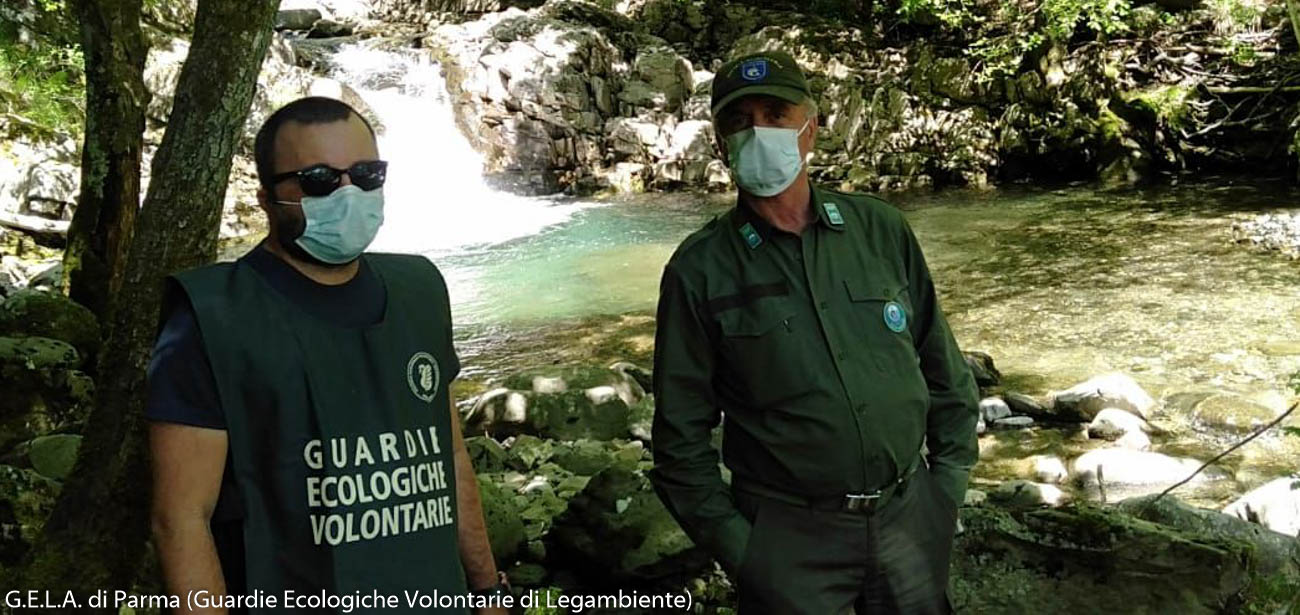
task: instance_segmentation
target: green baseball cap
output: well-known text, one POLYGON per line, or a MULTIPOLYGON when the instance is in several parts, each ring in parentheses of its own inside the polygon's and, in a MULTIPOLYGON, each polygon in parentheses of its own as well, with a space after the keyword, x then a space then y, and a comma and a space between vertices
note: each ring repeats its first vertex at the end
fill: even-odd
POLYGON ((794 58, 787 53, 779 51, 764 51, 734 58, 723 65, 717 72, 712 83, 711 113, 714 117, 730 102, 747 95, 764 94, 778 97, 796 104, 803 102, 811 93, 804 75, 794 58))

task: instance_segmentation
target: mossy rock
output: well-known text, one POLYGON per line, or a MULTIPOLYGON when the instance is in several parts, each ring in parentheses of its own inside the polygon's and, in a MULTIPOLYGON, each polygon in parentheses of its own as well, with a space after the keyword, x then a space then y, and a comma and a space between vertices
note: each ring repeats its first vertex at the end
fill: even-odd
POLYGON ((600 404, 593 404, 582 391, 571 391, 563 393, 531 395, 529 400, 528 419, 538 435, 560 440, 574 440, 585 438, 608 440, 627 436, 629 410, 626 404, 616 398, 600 404))
POLYGON ((1238 612, 1241 596, 1251 582, 1256 547, 1246 540, 1171 527, 1140 519, 1115 509, 1078 504, 1057 509, 1017 513, 990 507, 962 508, 961 515, 965 531, 955 542, 950 589, 955 608, 960 612, 1091 613, 1205 613, 1238 612))
POLYGON ((571 500, 567 511, 556 522, 548 537, 548 550, 574 565, 576 571, 586 577, 612 583, 700 574, 709 566, 710 558, 693 544, 665 508, 642 473, 612 466, 594 476, 583 491, 571 500))
POLYGON ((101 328, 94 314, 87 308, 58 293, 24 289, 8 297, 0 306, 0 336, 18 336, 51 338, 65 342, 76 348, 82 358, 88 360, 94 357, 100 345, 101 328))
POLYGON ((594 387, 612 385, 619 383, 623 380, 622 375, 608 369, 603 368, 578 366, 572 367, 539 368, 522 371, 507 378, 502 386, 509 389, 521 391, 533 391, 535 380, 551 381, 558 379, 564 381, 566 391, 579 391, 594 387))
POLYGON ((499 472, 505 469, 509 455, 499 442, 488 436, 473 436, 465 439, 466 448, 476 473, 481 474, 499 472))
POLYGON ((515 437, 507 450, 508 456, 505 464, 511 468, 522 471, 527 471, 537 467, 551 458, 553 452, 551 442, 526 434, 515 437))
POLYGON ((56 434, 36 438, 31 441, 29 449, 29 456, 34 470, 43 476, 53 480, 62 481, 70 474, 75 464, 82 436, 70 434, 56 434))
POLYGON ((63 341, 36 337, 16 338, 0 337, 0 383, 3 383, 0 395, 0 450, 5 450, 12 445, 78 422, 84 419, 93 401, 94 383, 83 373, 75 369, 79 359, 76 349, 63 341))
POLYGON ((53 508, 58 490, 57 484, 32 470, 0 465, 0 568, 9 567, 19 564, 39 535, 46 519, 53 508))
POLYGON ((512 561, 524 542, 524 525, 520 518, 519 510, 515 505, 513 494, 507 489, 499 485, 486 476, 479 476, 478 480, 480 496, 484 518, 494 558, 499 562, 512 561))
POLYGON ((517 587, 534 587, 539 586, 546 582, 549 575, 544 567, 535 563, 522 563, 510 569, 507 573, 512 586, 517 587))

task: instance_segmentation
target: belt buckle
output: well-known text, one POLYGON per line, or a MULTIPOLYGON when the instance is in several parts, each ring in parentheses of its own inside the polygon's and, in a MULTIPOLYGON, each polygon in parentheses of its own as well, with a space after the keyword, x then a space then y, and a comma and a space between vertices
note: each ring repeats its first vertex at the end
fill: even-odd
POLYGON ((844 509, 849 512, 870 512, 874 509, 876 504, 882 496, 882 492, 878 491, 872 493, 854 494, 846 494, 843 504, 844 509))

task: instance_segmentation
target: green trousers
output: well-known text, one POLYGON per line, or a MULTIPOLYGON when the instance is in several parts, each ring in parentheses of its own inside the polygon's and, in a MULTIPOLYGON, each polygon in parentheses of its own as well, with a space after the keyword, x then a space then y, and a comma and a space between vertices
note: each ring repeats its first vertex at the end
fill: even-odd
POLYGON ((741 565, 734 575, 738 590, 740 615, 839 615, 844 613, 906 615, 947 615, 953 612, 947 594, 948 572, 957 514, 923 465, 887 503, 872 514, 812 509, 736 490, 737 506, 753 527, 741 565))

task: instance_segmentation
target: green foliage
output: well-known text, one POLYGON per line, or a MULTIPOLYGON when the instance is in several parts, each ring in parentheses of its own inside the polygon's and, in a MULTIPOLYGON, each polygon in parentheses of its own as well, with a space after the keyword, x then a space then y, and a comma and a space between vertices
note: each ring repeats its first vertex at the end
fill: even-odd
POLYGON ((961 27, 966 20, 974 18, 969 3, 964 0, 901 0, 897 9, 897 15, 904 23, 927 23, 935 21, 952 28, 961 27))
POLYGON ((965 0, 903 0, 897 12, 903 21, 912 21, 923 11, 951 27, 988 23, 1008 24, 1004 30, 985 33, 968 45, 967 54, 978 63, 981 81, 1018 73, 1025 58, 1050 42, 1065 44, 1074 38, 1082 26, 1099 37, 1109 37, 1130 32, 1131 0, 1039 0, 1033 8, 1026 10, 1018 0, 1001 0, 994 19, 976 13, 978 9, 970 8, 965 0))
MULTIPOLYGON (((0 113, 12 114, 34 123, 44 130, 62 132, 78 132, 84 118, 84 95, 85 89, 83 57, 79 45, 59 42, 58 37, 34 35, 30 32, 24 37, 17 24, 0 21, 0 113)), ((40 7, 49 12, 64 11, 63 0, 41 0, 40 7)))
POLYGON ((1092 31, 1109 36, 1125 32, 1129 29, 1126 19, 1131 11, 1130 0, 1045 0, 1040 7, 1046 18, 1046 30, 1054 40, 1065 41, 1072 38, 1078 25, 1082 22, 1092 31))
POLYGON ((1239 32, 1254 31, 1259 28, 1266 6, 1265 0, 1206 0, 1206 8, 1211 13, 1216 33, 1223 36, 1231 36, 1239 32))
POLYGON ((526 615, 563 615, 565 611, 563 608, 547 605, 555 603, 564 592, 557 587, 549 587, 536 590, 533 601, 532 602, 541 606, 532 606, 524 610, 526 615))

